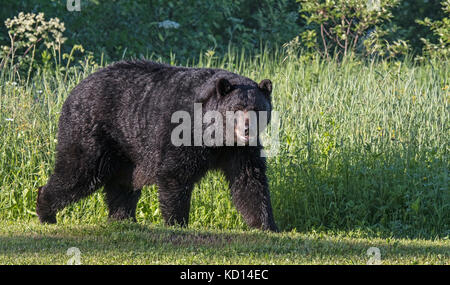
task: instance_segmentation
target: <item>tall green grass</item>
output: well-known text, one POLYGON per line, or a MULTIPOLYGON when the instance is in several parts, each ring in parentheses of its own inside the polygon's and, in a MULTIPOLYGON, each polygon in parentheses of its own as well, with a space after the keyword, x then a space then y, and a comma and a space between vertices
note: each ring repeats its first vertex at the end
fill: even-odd
MULTIPOLYGON (((195 66, 224 68, 259 81, 268 77, 274 84, 273 101, 274 109, 280 113, 280 148, 278 156, 268 158, 268 176, 276 221, 282 230, 313 231, 360 231, 370 235, 434 238, 450 236, 450 195, 448 180, 450 73, 448 62, 431 61, 427 63, 372 61, 365 62, 349 58, 343 61, 299 60, 280 53, 263 53, 253 56, 231 52, 223 58, 201 57, 195 66)), ((14 73, 6 69, 2 70, 0 81, 0 218, 24 221, 36 218, 35 210, 36 188, 46 183, 53 167, 59 111, 70 90, 83 78, 95 70, 91 65, 86 65, 71 71, 67 77, 62 73, 37 70, 29 83, 13 78, 14 73)), ((189 226, 217 229, 246 229, 245 225, 231 203, 226 181, 221 173, 214 172, 208 174, 194 190, 189 226)), ((74 223, 93 223, 106 219, 107 212, 102 193, 98 193, 63 210, 57 217, 61 220, 74 223)), ((158 211, 157 187, 146 187, 138 205, 137 220, 161 224, 163 219, 158 211)))

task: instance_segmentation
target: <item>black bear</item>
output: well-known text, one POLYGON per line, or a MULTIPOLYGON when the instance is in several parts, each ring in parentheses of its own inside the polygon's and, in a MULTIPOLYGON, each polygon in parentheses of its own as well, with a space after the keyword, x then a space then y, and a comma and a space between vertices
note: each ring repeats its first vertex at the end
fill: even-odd
POLYGON ((255 145, 248 145, 248 132, 238 134, 245 145, 199 145, 175 145, 171 140, 173 130, 177 125, 171 121, 173 113, 180 111, 193 115, 195 104, 201 104, 201 113, 211 110, 224 114, 229 111, 266 111, 270 121, 272 84, 267 78, 258 84, 247 78, 221 69, 177 67, 143 60, 119 62, 99 70, 80 82, 72 91, 63 105, 59 121, 59 125, 56 162, 54 172, 45 186, 41 187, 38 192, 36 211, 42 223, 56 223, 56 213, 69 204, 89 195, 103 186, 110 219, 135 219, 136 206, 144 185, 157 184, 161 213, 167 225, 186 225, 188 221, 192 188, 210 169, 219 169, 223 171, 230 185, 232 201, 249 226, 265 230, 276 231, 266 175, 266 160, 261 155, 262 147, 260 141, 255 145))

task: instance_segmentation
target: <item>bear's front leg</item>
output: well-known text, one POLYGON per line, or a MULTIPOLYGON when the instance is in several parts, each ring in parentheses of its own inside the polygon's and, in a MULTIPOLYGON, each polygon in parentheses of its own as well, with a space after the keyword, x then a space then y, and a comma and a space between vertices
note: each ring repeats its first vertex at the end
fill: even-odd
POLYGON ((263 230, 278 231, 277 227, 274 220, 266 175, 266 163, 265 158, 260 157, 260 150, 256 148, 247 147, 231 153, 233 155, 225 155, 227 161, 224 162, 223 170, 229 182, 231 190, 232 200, 238 210, 246 222, 251 227, 258 228, 263 230))
POLYGON ((189 218, 190 202, 193 185, 185 185, 181 184, 175 179, 167 178, 163 178, 158 181, 160 210, 166 224, 171 226, 174 225, 187 226, 189 218))

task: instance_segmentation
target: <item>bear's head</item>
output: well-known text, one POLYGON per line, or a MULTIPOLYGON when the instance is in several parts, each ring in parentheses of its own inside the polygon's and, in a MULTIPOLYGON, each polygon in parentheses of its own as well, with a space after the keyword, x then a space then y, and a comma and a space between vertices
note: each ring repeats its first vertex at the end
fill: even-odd
POLYGON ((219 76, 215 78, 210 83, 210 87, 205 90, 201 97, 200 101, 203 105, 203 113, 210 111, 214 111, 222 115, 223 131, 221 138, 223 138, 224 145, 238 145, 242 146, 247 145, 255 145, 259 144, 258 137, 270 121, 272 107, 271 100, 272 84, 269 79, 262 80, 259 84, 247 78, 240 76, 231 76, 227 73, 226 76, 219 76))

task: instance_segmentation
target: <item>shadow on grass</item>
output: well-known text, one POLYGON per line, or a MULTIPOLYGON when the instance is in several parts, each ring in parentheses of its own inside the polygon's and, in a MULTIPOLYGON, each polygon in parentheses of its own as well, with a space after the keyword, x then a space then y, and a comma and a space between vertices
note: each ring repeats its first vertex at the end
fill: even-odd
POLYGON ((422 238, 429 239, 448 237, 450 233, 448 225, 450 220, 450 193, 448 189, 448 167, 444 158, 438 156, 435 149, 416 150, 414 146, 408 146, 405 150, 397 145, 393 146, 389 145, 383 153, 376 153, 368 147, 361 147, 361 154, 351 150, 343 150, 325 162, 321 160, 321 156, 312 152, 310 160, 301 158, 300 153, 290 159, 272 159, 268 173, 275 217, 279 227, 284 230, 295 229, 302 232, 308 232, 314 229, 318 231, 361 232, 370 237, 422 238))
POLYGON ((251 256, 250 262, 270 262, 282 264, 288 263, 301 264, 319 260, 322 263, 360 263, 365 264, 368 259, 367 250, 371 247, 378 247, 384 259, 394 262, 404 263, 408 260, 426 260, 432 257, 431 263, 448 263, 450 248, 448 243, 437 244, 429 241, 422 241, 401 240, 387 241, 379 239, 355 239, 320 235, 312 236, 290 233, 284 233, 276 234, 257 231, 243 232, 223 232, 201 231, 193 229, 166 228, 127 223, 112 223, 96 225, 54 226, 33 226, 21 231, 17 230, 9 231, 6 235, 0 231, 0 261, 2 255, 7 257, 16 256, 20 259, 21 255, 32 256, 41 254, 54 255, 67 259, 65 255, 68 248, 77 246, 84 254, 105 256, 112 259, 106 262, 118 263, 116 257, 125 260, 138 261, 150 256, 166 259, 169 263, 176 257, 194 256, 199 254, 203 256, 202 263, 220 263, 227 259, 230 263, 249 263, 249 259, 244 259, 251 256))

